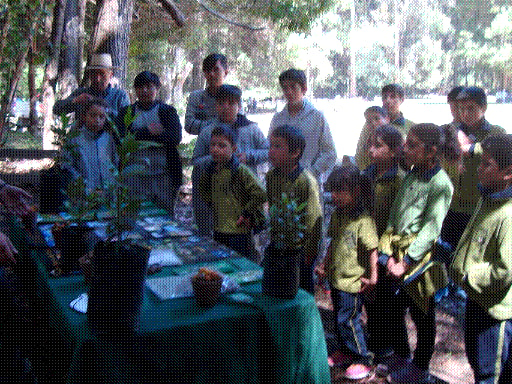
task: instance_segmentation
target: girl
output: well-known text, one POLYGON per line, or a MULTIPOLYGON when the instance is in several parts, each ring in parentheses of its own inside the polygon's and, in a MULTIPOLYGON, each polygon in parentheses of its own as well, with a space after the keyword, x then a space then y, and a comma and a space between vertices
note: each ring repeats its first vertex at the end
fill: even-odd
POLYGON ((162 145, 140 150, 136 155, 137 159, 149 164, 149 169, 147 173, 133 178, 130 183, 132 190, 138 194, 148 195, 153 200, 166 209, 172 214, 177 193, 182 183, 182 164, 177 147, 182 137, 182 127, 175 108, 162 102, 157 99, 159 88, 161 84, 158 76, 151 72, 145 71, 138 74, 134 80, 134 86, 137 97, 137 102, 121 110, 117 119, 117 123, 121 136, 125 135, 127 131, 134 133, 136 139, 156 142, 162 145))
MULTIPOLYGON (((373 200, 371 184, 368 178, 360 173, 356 166, 350 165, 335 168, 327 180, 326 187, 332 194, 332 199, 336 209, 332 216, 328 231, 328 235, 331 239, 326 258, 316 269, 316 273, 322 278, 327 277, 331 290, 331 297, 337 321, 336 326, 338 342, 353 354, 352 364, 345 370, 345 377, 352 380, 364 378, 371 372, 372 356, 368 349, 362 323, 363 294, 371 291, 377 282, 377 253, 378 239, 375 222, 372 216, 373 206, 373 200)), ((338 351, 330 357, 330 365, 340 365, 342 353, 338 351)))
POLYGON ((405 177, 393 203, 387 228, 379 243, 379 263, 386 267, 387 273, 394 281, 397 288, 387 304, 394 309, 387 314, 388 332, 393 332, 392 345, 395 355, 394 362, 389 365, 390 373, 387 380, 392 383, 421 383, 429 379, 428 368, 434 348, 435 336, 434 293, 446 284, 446 272, 443 265, 430 261, 433 247, 440 233, 442 223, 450 205, 453 192, 453 187, 447 174, 439 165, 441 157, 450 155, 449 150, 456 147, 445 141, 444 131, 434 124, 419 124, 412 127, 408 134, 404 147, 404 162, 407 169, 411 169, 405 177), (408 341, 408 336, 404 317, 408 308, 417 329, 417 345, 412 362, 408 360, 411 353, 408 341))
MULTIPOLYGON (((373 182, 375 197, 375 216, 377 231, 379 237, 383 234, 387 226, 391 208, 391 203, 399 190, 404 174, 398 163, 402 155, 403 143, 402 135, 393 125, 385 125, 376 129, 375 133, 370 141, 369 154, 372 164, 362 172, 373 182)), ((381 331, 387 327, 387 319, 380 314, 386 312, 389 304, 388 299, 394 294, 393 285, 386 276, 385 267, 379 266, 379 278, 372 300, 367 300, 366 307, 368 319, 367 324, 368 338, 368 346, 375 355, 375 360, 381 360, 392 354, 391 343, 389 339, 392 335, 381 331)))

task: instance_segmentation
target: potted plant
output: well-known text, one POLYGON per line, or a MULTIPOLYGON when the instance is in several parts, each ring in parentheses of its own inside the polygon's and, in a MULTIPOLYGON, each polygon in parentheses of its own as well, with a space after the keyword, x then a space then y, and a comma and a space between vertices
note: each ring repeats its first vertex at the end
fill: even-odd
POLYGON ((266 249, 263 264, 264 270, 262 284, 262 291, 264 295, 286 299, 291 299, 295 297, 297 293, 299 285, 299 267, 301 258, 303 255, 303 250, 301 246, 304 235, 304 231, 306 227, 302 224, 306 202, 298 205, 296 201, 290 198, 287 194, 283 193, 281 199, 269 208, 271 241, 266 249))
POLYGON ((61 124, 53 127, 52 132, 55 140, 51 143, 62 151, 55 157, 54 162, 51 168, 40 171, 40 189, 45 192, 41 194, 40 205, 39 209, 41 213, 60 213, 64 208, 63 204, 66 198, 64 191, 66 186, 71 179, 71 174, 63 165, 64 160, 63 152, 74 153, 76 146, 71 143, 71 139, 79 134, 78 130, 71 130, 70 116, 62 115, 60 118, 61 124))
POLYGON ((136 140, 133 134, 129 133, 123 138, 119 138, 116 128, 112 126, 118 142, 117 150, 119 163, 117 169, 112 169, 113 175, 113 180, 106 193, 106 205, 109 212, 112 217, 107 227, 107 239, 97 244, 94 249, 93 276, 89 289, 88 320, 91 327, 98 333, 120 333, 132 332, 137 329, 143 295, 143 288, 150 248, 134 243, 128 236, 129 232, 133 229, 141 208, 142 198, 130 193, 127 184, 128 178, 138 174, 144 174, 147 168, 147 164, 137 164, 132 162, 133 154, 139 150, 155 145, 154 143, 136 140))

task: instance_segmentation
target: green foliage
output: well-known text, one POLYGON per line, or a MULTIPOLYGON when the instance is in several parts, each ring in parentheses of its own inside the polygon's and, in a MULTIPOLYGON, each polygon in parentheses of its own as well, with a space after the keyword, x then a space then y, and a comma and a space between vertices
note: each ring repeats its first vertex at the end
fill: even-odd
POLYGON ((98 210, 99 210, 104 201, 101 191, 88 191, 83 177, 79 177, 68 184, 65 193, 67 199, 64 203, 67 212, 72 216, 72 220, 79 223, 89 220, 94 219, 98 210))
POLYGON ((302 224, 305 213, 304 211, 307 203, 305 202, 298 206, 296 201, 290 198, 287 194, 283 193, 280 200, 269 208, 270 222, 270 230, 275 243, 275 247, 278 249, 294 248, 301 242, 304 236, 304 231, 307 227, 302 224))

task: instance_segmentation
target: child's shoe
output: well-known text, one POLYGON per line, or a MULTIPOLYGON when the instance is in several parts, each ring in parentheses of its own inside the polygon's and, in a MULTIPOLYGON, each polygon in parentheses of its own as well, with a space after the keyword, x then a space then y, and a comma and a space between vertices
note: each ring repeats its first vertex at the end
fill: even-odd
POLYGON ((395 371, 390 373, 387 378, 387 382, 394 384, 409 384, 413 383, 418 384, 429 383, 429 374, 428 370, 424 370, 419 368, 411 362, 403 367, 395 371))
POLYGON ((344 378, 351 380, 358 380, 367 377, 370 373, 372 368, 363 364, 358 364, 354 363, 347 368, 344 374, 344 378))
POLYGON ((379 363, 376 368, 376 374, 380 376, 385 377, 389 375, 390 373, 400 369, 408 365, 410 360, 396 354, 392 354, 385 358, 379 360, 379 363))
POLYGON ((336 351, 328 357, 328 363, 330 367, 337 367, 350 364, 353 360, 353 357, 349 355, 345 354, 340 351, 336 351))

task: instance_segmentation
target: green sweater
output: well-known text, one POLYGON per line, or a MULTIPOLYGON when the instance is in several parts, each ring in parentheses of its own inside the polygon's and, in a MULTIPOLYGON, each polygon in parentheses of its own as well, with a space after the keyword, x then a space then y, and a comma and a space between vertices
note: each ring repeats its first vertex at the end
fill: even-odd
POLYGON ((498 320, 512 319, 512 186, 503 191, 482 197, 478 203, 474 214, 460 240, 450 270, 452 278, 465 290, 469 297, 476 302, 489 313, 489 315, 498 320))
POLYGON ((454 211, 472 215, 480 197, 478 189, 478 179, 477 170, 482 154, 481 142, 487 137, 499 133, 507 133, 502 127, 490 124, 484 119, 482 127, 475 132, 470 132, 462 126, 462 129, 466 134, 474 136, 475 145, 469 155, 463 158, 463 170, 458 179, 458 183, 454 183, 455 190, 451 208, 454 211))
MULTIPOLYGON (((267 195, 268 201, 270 206, 281 200, 282 193, 285 193, 299 205, 306 202, 306 213, 302 219, 302 224, 306 226, 304 239, 300 246, 304 248, 306 262, 311 263, 315 260, 318 254, 321 239, 323 214, 320 202, 319 189, 316 179, 310 172, 299 166, 296 170, 290 174, 285 174, 276 168, 272 168, 266 175, 267 195)), ((271 242, 273 238, 273 234, 271 232, 271 242)))
POLYGON ((414 241, 408 246, 407 255, 411 260, 406 260, 413 263, 421 261, 431 250, 440 233, 443 221, 449 208, 453 192, 453 186, 446 172, 438 165, 425 173, 420 173, 413 170, 406 175, 393 203, 387 228, 381 239, 382 246, 379 250, 391 256, 392 251, 384 240, 393 235, 404 236, 414 235, 414 241))
POLYGON ((332 254, 325 268, 330 285, 335 288, 350 293, 357 293, 361 288, 361 277, 368 274, 370 266, 369 259, 370 252, 378 247, 378 238, 374 219, 366 213, 363 213, 354 218, 343 213, 340 209, 336 209, 332 215, 328 231, 328 235, 331 239, 331 246, 332 254))
POLYGON ((214 163, 210 163, 205 169, 201 176, 199 188, 201 196, 205 202, 211 206, 213 210, 214 222, 214 230, 218 232, 229 234, 239 234, 250 233, 250 229, 236 225, 240 215, 251 219, 253 225, 257 227, 261 226, 264 220, 263 209, 263 205, 266 200, 265 190, 258 179, 246 165, 240 164, 234 159, 219 171, 215 170, 214 163))

